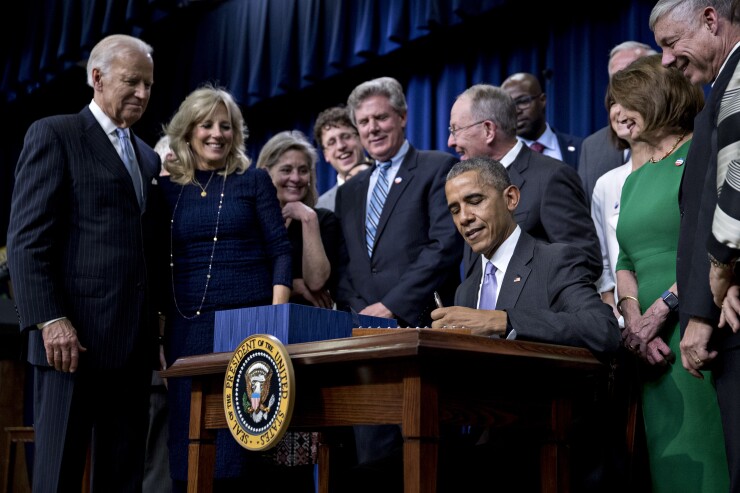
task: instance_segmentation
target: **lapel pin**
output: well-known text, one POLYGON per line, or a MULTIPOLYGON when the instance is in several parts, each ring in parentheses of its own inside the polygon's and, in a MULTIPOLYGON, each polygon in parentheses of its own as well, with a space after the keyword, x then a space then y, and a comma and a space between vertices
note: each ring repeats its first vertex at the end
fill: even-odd
POLYGON ((680 166, 684 163, 684 159, 682 158, 675 160, 675 166, 680 166))
POLYGON ((520 282, 521 280, 521 276, 516 276, 513 281, 515 283, 520 282))
POLYGON ((397 184, 401 183, 402 181, 402 177, 397 177, 394 179, 394 183, 397 184))
POLYGON ((158 185, 157 179, 156 178, 152 178, 151 184, 154 185, 158 185))
POLYGON ((575 147, 573 146, 568 146, 567 149, 569 152, 573 152, 575 151, 575 147))

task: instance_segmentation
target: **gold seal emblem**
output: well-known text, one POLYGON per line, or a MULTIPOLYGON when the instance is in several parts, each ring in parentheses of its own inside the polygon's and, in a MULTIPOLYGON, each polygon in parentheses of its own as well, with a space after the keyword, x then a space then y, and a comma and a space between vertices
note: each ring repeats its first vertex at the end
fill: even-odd
POLYGON ((285 347, 276 337, 265 334, 255 334, 243 340, 233 353, 225 374, 223 394, 225 418, 232 435, 240 445, 249 450, 259 451, 269 449, 276 445, 288 429, 293 410, 295 390, 292 363, 285 347))

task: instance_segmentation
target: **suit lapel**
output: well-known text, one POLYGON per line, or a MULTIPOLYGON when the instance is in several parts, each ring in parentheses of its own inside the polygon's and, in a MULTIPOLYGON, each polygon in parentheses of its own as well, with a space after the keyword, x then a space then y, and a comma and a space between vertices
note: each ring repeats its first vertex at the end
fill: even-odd
POLYGON ((528 166, 529 158, 532 151, 525 145, 524 145, 507 170, 510 178, 511 183, 521 189, 525 182, 526 181, 524 175, 528 166))
POLYGON ((504 310, 515 306, 531 272, 531 268, 527 265, 533 260, 535 240, 526 233, 522 231, 507 269, 497 300, 496 308, 504 310))
POLYGON ((83 148, 89 148, 95 155, 101 166, 110 172, 117 178, 123 182, 123 186, 126 187, 132 200, 136 202, 138 207, 138 201, 132 179, 123 162, 114 147, 88 107, 85 107, 80 114, 82 118, 84 131, 82 132, 80 137, 83 148))

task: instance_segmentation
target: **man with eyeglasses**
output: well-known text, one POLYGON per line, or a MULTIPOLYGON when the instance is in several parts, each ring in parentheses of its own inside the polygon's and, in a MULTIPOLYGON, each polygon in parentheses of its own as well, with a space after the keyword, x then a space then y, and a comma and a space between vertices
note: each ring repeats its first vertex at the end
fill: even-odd
MULTIPOLYGON (((574 169, 560 161, 532 150, 516 138, 517 112, 513 99, 502 88, 484 84, 478 84, 471 87, 458 96, 451 109, 448 145, 453 148, 463 160, 475 157, 487 156, 501 162, 507 168, 512 182, 521 192, 521 199, 514 216, 521 228, 536 238, 553 243, 565 243, 581 248, 592 281, 596 281, 602 273, 602 260, 598 238, 587 205, 580 178, 574 169)), ((466 245, 464 251, 463 277, 467 279, 479 257, 466 245)))
POLYGON ((502 83, 501 88, 509 94, 515 102, 517 114, 517 137, 532 149, 536 151, 564 162, 575 169, 578 169, 578 159, 583 138, 560 132, 553 128, 547 123, 545 113, 547 98, 537 78, 533 74, 521 72, 511 75, 502 83))
POLYGON ((318 116, 314 125, 314 136, 316 143, 322 148, 324 158, 337 173, 337 183, 331 188, 319 196, 315 207, 328 209, 334 211, 337 191, 340 186, 346 181, 348 172, 357 164, 365 162, 371 164, 371 160, 366 155, 361 143, 357 130, 351 121, 347 108, 343 106, 335 106, 322 111, 318 116))

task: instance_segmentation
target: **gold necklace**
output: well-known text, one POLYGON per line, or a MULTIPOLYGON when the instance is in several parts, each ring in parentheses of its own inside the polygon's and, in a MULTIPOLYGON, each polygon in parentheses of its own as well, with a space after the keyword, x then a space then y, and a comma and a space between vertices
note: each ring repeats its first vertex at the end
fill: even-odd
POLYGON ((668 157, 670 155, 675 151, 679 144, 687 134, 687 131, 684 131, 678 138, 668 152, 664 154, 661 158, 657 160, 652 156, 650 157, 649 162, 652 163, 657 163, 668 157))
POLYGON ((215 173, 215 171, 212 171, 211 175, 205 186, 205 187, 201 185, 197 179, 196 180, 195 175, 193 175, 192 182, 198 186, 201 190, 201 194, 200 192, 201 197, 205 197, 207 196, 207 192, 206 190, 209 184, 215 173))

